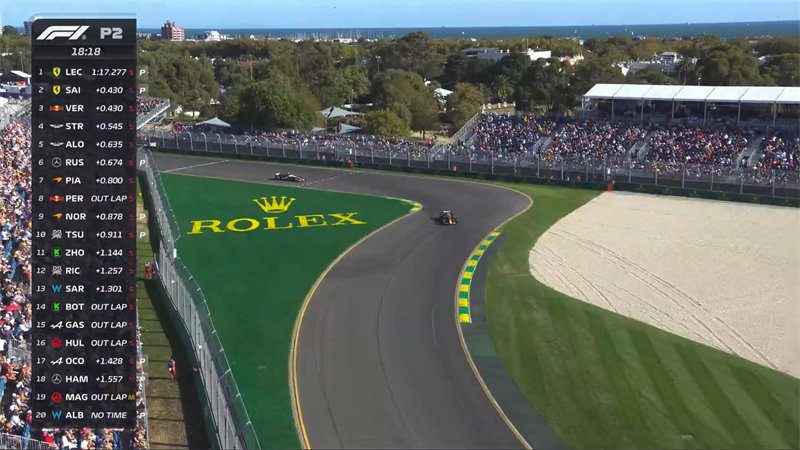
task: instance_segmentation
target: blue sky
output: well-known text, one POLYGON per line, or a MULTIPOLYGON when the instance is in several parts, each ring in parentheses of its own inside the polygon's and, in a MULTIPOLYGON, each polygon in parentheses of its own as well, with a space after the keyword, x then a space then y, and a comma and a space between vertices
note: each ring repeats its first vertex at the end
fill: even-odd
POLYGON ((794 0, 506 0, 226 0, 0 0, 0 12, 3 24, 19 25, 32 14, 57 13, 64 14, 135 13, 142 28, 158 27, 168 18, 187 28, 340 28, 391 27, 588 25, 725 22, 782 20, 800 20, 800 2, 794 0))

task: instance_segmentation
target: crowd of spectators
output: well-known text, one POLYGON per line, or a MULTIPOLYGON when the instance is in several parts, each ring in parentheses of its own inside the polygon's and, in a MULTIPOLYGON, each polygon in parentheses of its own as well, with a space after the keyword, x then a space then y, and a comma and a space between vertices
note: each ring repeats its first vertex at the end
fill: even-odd
MULTIPOLYGON (((759 170, 748 174, 767 173, 774 169, 785 172, 800 171, 800 136, 783 132, 768 134, 758 149, 755 143, 760 136, 754 127, 701 127, 696 124, 683 122, 667 127, 652 123, 641 125, 636 123, 599 121, 512 114, 483 114, 477 122, 473 131, 463 139, 442 146, 446 153, 439 152, 438 147, 432 152, 430 143, 356 134, 301 133, 294 131, 264 131, 236 133, 237 142, 266 146, 272 145, 303 146, 329 151, 336 147, 342 157, 357 152, 361 155, 388 153, 397 158, 404 158, 409 154, 416 159, 422 159, 428 154, 440 159, 447 153, 477 161, 493 158, 498 161, 517 160, 530 163, 537 161, 551 165, 563 162, 583 164, 604 161, 611 169, 624 171, 630 168, 651 173, 655 171, 662 175, 686 173, 691 176, 726 175, 737 176, 737 170, 746 168, 751 150, 763 152, 757 166, 759 170)), ((172 132, 200 131, 195 124, 175 123, 172 132)), ((215 137, 208 135, 212 143, 215 137)))
MULTIPOLYGON (((403 158, 410 154, 412 158, 424 158, 432 144, 395 138, 362 134, 334 134, 321 132, 315 133, 306 133, 293 130, 265 131, 257 130, 251 130, 234 134, 238 142, 264 146, 300 146, 316 148, 324 152, 331 152, 335 149, 342 155, 351 154, 355 152, 359 154, 368 154, 372 151, 378 156, 385 154, 390 154, 394 157, 403 158)), ((184 122, 174 122, 172 126, 172 133, 177 134, 191 132, 199 133, 204 132, 220 133, 223 139, 231 137, 225 135, 230 131, 212 126, 205 126, 184 122)), ((211 143, 217 140, 216 134, 206 134, 211 143)))
POLYGON ((0 425, 5 433, 30 437, 31 412, 28 408, 30 377, 30 367, 27 361, 17 359, 18 352, 12 351, 18 349, 24 352, 29 348, 31 319, 30 282, 31 215, 29 197, 31 188, 30 127, 22 122, 13 121, 0 130, 0 232, 2 236, 2 247, 0 255, 0 310, 0 388, 0 425))
MULTIPOLYGON (((32 435, 31 430, 32 413, 29 407, 31 377, 30 356, 30 334, 32 311, 30 292, 31 272, 30 260, 31 252, 31 167, 31 127, 23 120, 14 120, 0 130, 0 236, 2 240, 0 248, 0 424, 3 442, 9 443, 17 439, 23 449, 32 438, 62 449, 99 449, 142 448, 146 447, 146 430, 141 424, 133 430, 84 429, 43 431, 40 435, 32 435)), ((143 376, 139 376, 139 391, 137 395, 137 412, 140 418, 144 419, 143 376)), ((141 371, 141 364, 136 367, 141 371)))
POLYGON ((776 170, 789 171, 800 171, 800 134, 781 131, 775 131, 768 134, 762 141, 760 146, 761 156, 756 166, 756 170, 766 173, 776 170))
POLYGON ((699 165, 720 168, 729 168, 735 166, 737 159, 747 148, 755 133, 748 129, 714 130, 688 126, 677 126, 668 128, 654 128, 650 133, 648 139, 649 148, 648 159, 678 164, 699 165))
POLYGON ((7 354, 8 347, 21 345, 29 340, 30 320, 30 279, 31 217, 29 197, 31 188, 30 129, 28 125, 18 122, 12 122, 0 131, 0 234, 2 238, 2 247, 0 251, 0 307, 0 354, 7 354))
POLYGON ((587 121, 563 121, 554 133, 552 141, 542 153, 542 159, 551 161, 556 158, 569 158, 579 161, 599 161, 612 156, 628 157, 633 146, 640 140, 647 136, 647 130, 634 125, 626 125, 619 123, 587 121))
POLYGON ((458 154, 471 153, 473 157, 484 158, 490 156, 501 158, 512 155, 522 157, 529 155, 537 150, 540 139, 553 133, 556 128, 556 122, 547 118, 530 116, 518 116, 510 114, 503 114, 491 115, 487 114, 481 116, 475 129, 475 145, 454 147, 454 153, 458 154))
POLYGON ((155 98, 150 97, 146 98, 141 98, 137 99, 137 115, 141 116, 145 115, 163 103, 165 99, 159 98, 155 98))
MULTIPOLYGON (((686 171, 697 176, 713 174, 735 174, 737 169, 745 167, 751 150, 759 135, 753 127, 704 128, 689 124, 664 127, 654 124, 639 125, 634 123, 610 122, 564 118, 556 119, 508 114, 488 114, 481 117, 472 134, 463 141, 449 145, 450 154, 468 156, 474 160, 486 159, 490 156, 496 159, 518 159, 552 164, 563 161, 580 163, 606 161, 611 167, 634 168, 666 174, 686 171)), ((765 152, 758 166, 763 170, 778 169, 785 171, 798 170, 800 139, 796 134, 777 133, 769 135, 764 140, 760 150, 765 152)))

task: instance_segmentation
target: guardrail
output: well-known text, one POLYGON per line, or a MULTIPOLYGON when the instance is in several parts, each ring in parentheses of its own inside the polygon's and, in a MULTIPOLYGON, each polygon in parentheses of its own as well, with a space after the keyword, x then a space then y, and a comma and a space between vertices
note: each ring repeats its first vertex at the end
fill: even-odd
POLYGON ((800 198, 800 171, 777 171, 761 172, 748 168, 682 163, 667 161, 644 161, 625 156, 598 159, 558 158, 546 159, 539 154, 529 153, 515 157, 490 155, 480 158, 447 152, 443 155, 435 155, 430 151, 407 151, 402 147, 382 146, 378 148, 361 144, 321 145, 298 143, 237 135, 194 133, 151 132, 140 135, 149 147, 214 155, 324 162, 350 160, 356 164, 426 169, 440 172, 456 172, 483 175, 500 176, 521 181, 596 183, 624 183, 631 186, 628 190, 643 190, 649 187, 668 188, 675 194, 680 190, 702 191, 735 195, 796 200, 800 198))
POLYGON ((167 197, 161 185, 160 178, 150 151, 140 148, 138 158, 139 162, 138 169, 143 179, 142 185, 150 199, 150 215, 155 221, 157 235, 156 274, 182 324, 191 345, 206 403, 207 417, 211 420, 216 438, 217 449, 259 449, 260 445, 212 320, 208 305, 203 293, 178 255, 175 244, 180 238, 180 233, 167 197))

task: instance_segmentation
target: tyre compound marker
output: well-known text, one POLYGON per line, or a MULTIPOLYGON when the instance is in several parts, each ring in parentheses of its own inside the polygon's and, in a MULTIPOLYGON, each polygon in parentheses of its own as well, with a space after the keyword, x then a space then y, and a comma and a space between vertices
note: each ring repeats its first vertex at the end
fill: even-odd
POLYGON ((473 275, 482 256, 486 250, 495 240, 501 233, 496 231, 490 233, 483 239, 472 253, 465 266, 461 275, 458 292, 458 314, 459 322, 470 324, 472 321, 470 306, 470 292, 472 279, 473 275))

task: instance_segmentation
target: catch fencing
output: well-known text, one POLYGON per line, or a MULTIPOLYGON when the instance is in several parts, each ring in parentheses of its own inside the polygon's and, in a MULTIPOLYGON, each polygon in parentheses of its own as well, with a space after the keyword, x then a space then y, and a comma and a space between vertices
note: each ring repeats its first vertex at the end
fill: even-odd
POLYGON ((162 100, 155 106, 149 111, 144 113, 137 116, 137 129, 139 129, 150 122, 154 118, 162 114, 170 108, 171 104, 169 98, 162 100))
POLYGON ((31 359, 32 351, 29 343, 19 341, 15 340, 11 340, 8 344, 8 357, 13 360, 15 364, 22 365, 27 364, 31 365, 31 359))
POLYGON ((378 145, 369 142, 349 141, 345 144, 335 145, 296 141, 291 139, 279 140, 254 136, 211 133, 154 131, 142 133, 141 137, 148 147, 218 155, 326 161, 351 161, 355 164, 384 165, 455 172, 513 177, 524 179, 553 180, 582 183, 626 183, 645 187, 652 186, 765 197, 796 199, 800 196, 800 172, 773 170, 766 171, 719 165, 677 163, 672 161, 646 160, 625 156, 608 156, 602 159, 588 159, 559 157, 547 158, 535 153, 513 156, 486 155, 481 157, 435 152, 431 150, 408 150, 406 146, 378 145))
POLYGON ((201 289, 177 254, 176 243, 181 236, 150 151, 145 148, 138 151, 139 171, 143 178, 143 187, 150 196, 150 217, 154 218, 158 236, 156 262, 157 276, 184 327, 190 343, 205 398, 205 408, 213 426, 218 448, 227 449, 259 449, 260 445, 252 423, 247 412, 227 358, 214 326, 206 299, 201 289))
POLYGON ((23 100, 11 99, 0 107, 0 129, 4 128, 7 125, 14 120, 24 121, 28 120, 30 116, 30 107, 31 103, 30 100, 23 100))
POLYGON ((43 441, 24 437, 19 435, 3 433, 0 433, 0 449, 9 450, 56 450, 58 447, 54 444, 49 444, 43 441))

